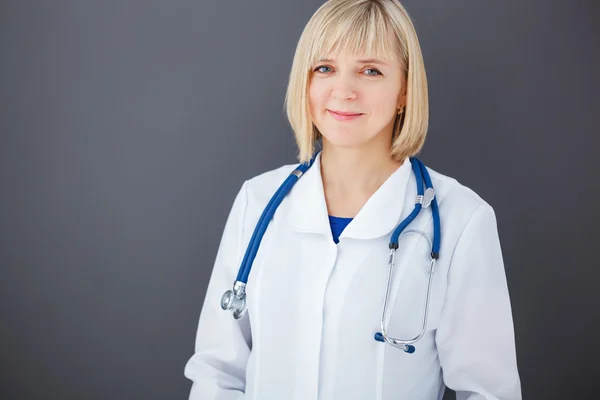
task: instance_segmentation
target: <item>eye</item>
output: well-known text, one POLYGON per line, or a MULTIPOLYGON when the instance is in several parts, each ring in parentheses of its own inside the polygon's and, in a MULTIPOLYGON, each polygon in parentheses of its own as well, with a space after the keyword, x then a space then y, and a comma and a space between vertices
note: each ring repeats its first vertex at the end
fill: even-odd
POLYGON ((327 71, 322 71, 323 68, 330 68, 330 67, 323 65, 317 67, 313 70, 316 72, 321 72, 323 73, 327 71))
POLYGON ((382 75, 381 72, 376 69, 372 68, 368 68, 370 69, 366 69, 365 71, 372 71, 376 72, 372 74, 371 73, 367 73, 367 75, 375 76, 378 75, 382 75))

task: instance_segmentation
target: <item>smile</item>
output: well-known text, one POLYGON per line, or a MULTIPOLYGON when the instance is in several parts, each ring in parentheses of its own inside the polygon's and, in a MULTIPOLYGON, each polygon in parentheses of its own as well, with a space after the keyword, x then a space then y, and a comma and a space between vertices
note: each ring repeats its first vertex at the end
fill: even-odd
POLYGON ((337 112, 331 110, 327 110, 334 118, 340 121, 346 121, 353 120, 359 117, 364 114, 359 113, 355 113, 337 112))

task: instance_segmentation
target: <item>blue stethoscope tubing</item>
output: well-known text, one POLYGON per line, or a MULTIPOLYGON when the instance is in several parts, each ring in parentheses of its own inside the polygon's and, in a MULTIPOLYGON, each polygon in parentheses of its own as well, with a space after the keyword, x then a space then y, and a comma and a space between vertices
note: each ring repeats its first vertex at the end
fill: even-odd
MULTIPOLYGON (((385 298, 381 324, 382 332, 377 332, 374 337, 377 341, 389 343, 396 347, 401 347, 406 353, 412 353, 416 350, 412 345, 422 337, 426 326, 433 269, 435 262, 439 257, 441 230, 439 208, 430 176, 424 164, 415 157, 411 157, 410 162, 416 179, 417 189, 417 196, 414 209, 395 229, 391 236, 389 245, 390 253, 388 284, 385 298), (385 333, 384 324, 387 302, 391 281, 391 273, 393 266, 394 254, 398 247, 398 241, 401 234, 411 222, 415 219, 422 209, 431 206, 433 219, 434 235, 432 246, 430 276, 428 284, 421 333, 414 338, 407 340, 389 338, 385 333)), ((222 297, 221 306, 224 310, 233 310, 234 319, 240 319, 246 312, 246 286, 252 265, 263 237, 270 222, 278 207, 297 181, 314 163, 318 154, 318 151, 310 161, 297 166, 279 187, 268 203, 260 217, 248 245, 232 290, 228 290, 222 297)))

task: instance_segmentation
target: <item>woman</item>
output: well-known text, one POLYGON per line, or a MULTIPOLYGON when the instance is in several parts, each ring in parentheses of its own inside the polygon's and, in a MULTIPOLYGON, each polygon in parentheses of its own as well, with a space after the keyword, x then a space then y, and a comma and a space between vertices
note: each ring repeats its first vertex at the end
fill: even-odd
POLYGON ((296 49, 286 99, 287 113, 298 143, 300 163, 311 165, 283 199, 266 229, 247 282, 247 312, 235 317, 221 309, 221 295, 232 287, 254 230, 267 203, 298 164, 284 166, 245 181, 236 198, 226 224, 199 321, 195 353, 186 365, 185 375, 194 382, 189 399, 411 399, 441 399, 446 385, 457 392, 457 399, 521 399, 510 303, 494 210, 474 192, 452 179, 428 168, 435 191, 434 203, 417 197, 417 169, 410 160, 423 147, 428 125, 428 98, 426 77, 418 39, 406 10, 395 0, 331 0, 321 6, 307 24, 296 49), (415 209, 415 202, 423 202, 423 208, 398 240, 387 299, 389 250, 395 228, 415 209), (389 338, 413 338, 421 331, 430 266, 435 265, 424 333, 416 343, 395 343, 389 338), (439 259, 430 242, 435 236, 431 210, 438 210, 441 221, 439 259), (382 307, 386 299, 387 311, 382 328, 382 307), (320 140, 323 151, 316 152, 315 143, 320 140))

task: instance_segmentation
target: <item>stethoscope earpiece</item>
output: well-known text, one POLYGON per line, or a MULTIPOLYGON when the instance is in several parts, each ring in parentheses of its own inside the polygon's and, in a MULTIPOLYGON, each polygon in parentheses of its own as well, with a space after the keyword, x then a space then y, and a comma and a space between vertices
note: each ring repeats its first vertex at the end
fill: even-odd
MULTIPOLYGON (((409 354, 410 354, 414 353, 416 349, 414 346, 410 345, 403 345, 404 347, 403 351, 404 351, 409 354)), ((385 343, 386 341, 382 333, 378 332, 374 335, 374 339, 377 341, 385 343)), ((393 342, 395 342, 395 340, 393 339, 389 339, 393 342)), ((391 344, 396 344, 397 346, 397 343, 393 343, 391 344)))

